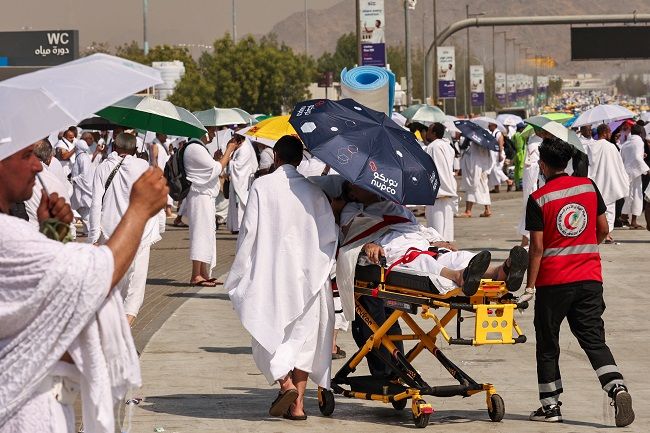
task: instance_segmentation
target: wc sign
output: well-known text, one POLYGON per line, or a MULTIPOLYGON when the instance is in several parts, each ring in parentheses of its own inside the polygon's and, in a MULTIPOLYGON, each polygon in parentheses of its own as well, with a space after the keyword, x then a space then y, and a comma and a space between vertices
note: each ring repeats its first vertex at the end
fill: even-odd
POLYGON ((78 30, 50 30, 42 31, 0 32, 0 56, 7 58, 7 66, 54 66, 75 59, 79 57, 79 42, 78 30))

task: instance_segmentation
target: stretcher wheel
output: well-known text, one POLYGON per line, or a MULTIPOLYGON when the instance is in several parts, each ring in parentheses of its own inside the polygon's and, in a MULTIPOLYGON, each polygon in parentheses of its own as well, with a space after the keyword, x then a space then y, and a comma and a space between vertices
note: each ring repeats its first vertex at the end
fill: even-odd
POLYGON ((334 412, 335 406, 335 401, 333 392, 331 390, 321 389, 320 388, 319 409, 323 416, 330 416, 334 412))
POLYGON ((505 405, 503 400, 500 395, 496 394, 492 394, 490 398, 492 409, 488 408, 488 413, 491 421, 496 422, 500 422, 504 418, 505 412, 505 405))
POLYGON ((403 400, 391 401, 393 408, 399 411, 403 410, 406 406, 408 402, 408 399, 401 399, 403 400))
MULTIPOLYGON (((424 428, 428 425, 429 421, 430 413, 420 413, 419 417, 414 414, 413 413, 413 418, 415 425, 415 427, 420 428, 424 428)), ((423 400, 417 400, 416 403, 418 405, 422 404, 426 404, 427 403, 423 400)))

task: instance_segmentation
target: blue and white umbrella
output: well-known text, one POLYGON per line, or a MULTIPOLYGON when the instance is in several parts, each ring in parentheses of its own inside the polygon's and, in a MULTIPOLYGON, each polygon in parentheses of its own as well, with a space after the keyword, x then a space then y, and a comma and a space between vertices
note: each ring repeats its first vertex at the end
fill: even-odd
POLYGON ((368 108, 351 99, 336 101, 317 99, 299 103, 295 106, 289 121, 305 144, 309 151, 351 182, 390 200, 403 204, 430 205, 434 203, 440 183, 437 171, 432 159, 421 147, 412 134, 404 129, 383 113, 368 108))
POLYGON ((482 147, 494 151, 499 151, 499 145, 494 136, 487 130, 482 127, 478 124, 467 120, 457 120, 452 123, 459 129, 462 136, 482 147))

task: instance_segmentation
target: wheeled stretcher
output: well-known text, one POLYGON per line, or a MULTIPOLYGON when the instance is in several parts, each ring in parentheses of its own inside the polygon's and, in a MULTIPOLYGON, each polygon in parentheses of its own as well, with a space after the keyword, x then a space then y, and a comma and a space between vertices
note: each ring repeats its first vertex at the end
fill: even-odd
POLYGON ((372 335, 336 374, 332 380, 332 391, 320 388, 318 392, 319 406, 322 415, 330 416, 335 408, 334 393, 350 398, 380 401, 384 403, 391 403, 396 410, 404 409, 410 398, 413 419, 416 427, 422 428, 427 426, 433 408, 423 400, 423 396, 447 397, 456 396, 468 397, 485 391, 489 418, 496 422, 503 419, 505 412, 504 402, 491 383, 478 383, 445 356, 436 344, 437 337, 441 336, 448 344, 474 346, 490 344, 516 344, 526 342, 526 337, 514 319, 515 308, 527 308, 527 303, 517 304, 517 300, 506 288, 503 281, 482 280, 478 291, 472 296, 467 296, 458 288, 442 295, 427 275, 406 269, 388 270, 380 265, 356 266, 354 289, 356 312, 372 331, 372 335), (413 360, 424 350, 429 350, 459 384, 455 385, 430 386, 412 365, 413 360), (369 353, 383 346, 388 351, 374 351, 392 370, 395 378, 387 379, 370 376, 349 376, 369 353), (382 299, 386 306, 394 310, 384 323, 377 324, 359 300, 363 295, 382 299), (470 317, 476 319, 473 336, 466 338, 461 335, 461 322, 470 317), (387 335, 388 330, 400 319, 411 329, 412 333, 399 335, 387 335), (423 319, 432 319, 434 325, 430 331, 424 331, 410 315, 419 313, 423 319), (395 345, 395 341, 417 341, 416 345, 406 354, 402 354, 395 345), (446 327, 456 317, 455 336, 451 336, 446 327), (445 310, 440 318, 433 310, 445 310))

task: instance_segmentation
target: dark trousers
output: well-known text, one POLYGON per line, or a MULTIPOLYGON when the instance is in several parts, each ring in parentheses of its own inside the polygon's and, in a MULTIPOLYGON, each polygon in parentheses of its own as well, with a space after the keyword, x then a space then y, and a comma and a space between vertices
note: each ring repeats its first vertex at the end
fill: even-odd
MULTIPOLYGON (((394 309, 386 308, 382 299, 374 298, 367 296, 363 296, 359 298, 360 304, 380 327, 392 313, 394 309)), ((378 356, 374 353, 376 349, 369 353, 366 357, 371 375, 377 377, 393 377, 394 373, 390 367, 378 356)), ((352 335, 358 347, 362 347, 373 333, 371 330, 360 317, 356 316, 352 324, 352 335)), ((402 333, 398 322, 396 322, 388 331, 387 335, 399 335, 402 333)), ((404 353, 403 341, 395 341, 394 343, 400 352, 404 353)), ((383 356, 390 358, 391 356, 387 349, 382 346, 377 350, 381 351, 383 356)))
POLYGON ((623 378, 616 365, 612 354, 605 341, 604 323, 601 317, 605 309, 602 282, 588 281, 568 285, 543 287, 538 289, 536 294, 534 322, 537 342, 536 349, 538 383, 540 400, 544 406, 557 403, 561 392, 563 391, 559 366, 559 335, 561 324, 566 316, 571 330, 588 357, 591 364, 597 375, 603 389, 608 393, 616 385, 624 385, 623 378))

